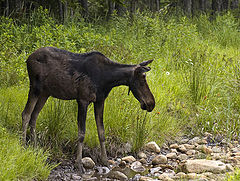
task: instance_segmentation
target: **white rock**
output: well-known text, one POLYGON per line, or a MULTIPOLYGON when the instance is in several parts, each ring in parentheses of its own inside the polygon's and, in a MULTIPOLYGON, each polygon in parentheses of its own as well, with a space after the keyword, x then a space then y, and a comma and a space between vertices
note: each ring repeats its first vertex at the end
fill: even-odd
POLYGON ((131 165, 131 169, 136 172, 144 172, 146 170, 143 166, 141 162, 137 161, 133 162, 131 165))
POLYGON ((127 157, 123 157, 122 160, 123 161, 127 162, 128 163, 132 163, 136 161, 136 159, 132 156, 125 156, 127 157))
POLYGON ((89 157, 86 157, 82 158, 82 161, 84 168, 89 169, 90 169, 94 168, 95 164, 93 160, 89 157))
POLYGON ((174 152, 170 153, 169 152, 166 156, 167 158, 172 159, 176 159, 177 158, 177 154, 174 152))
POLYGON ((138 156, 141 160, 142 158, 146 159, 147 157, 147 156, 144 152, 140 152, 139 151, 138 156))
POLYGON ((179 145, 175 143, 176 144, 171 144, 170 147, 172 149, 178 149, 179 147, 179 145))
POLYGON ((184 161, 182 160, 187 160, 188 158, 189 157, 185 154, 180 154, 178 157, 179 160, 184 161))
POLYGON ((183 153, 185 153, 187 150, 184 145, 179 145, 178 150, 183 153))
POLYGON ((128 180, 128 178, 124 173, 117 171, 112 171, 110 172, 108 177, 113 179, 124 180, 128 180))
POLYGON ((160 147, 155 143, 157 142, 150 142, 145 145, 145 146, 148 151, 152 151, 158 153, 160 153, 160 147))
POLYGON ((152 164, 155 165, 167 163, 167 157, 164 155, 157 155, 154 159, 153 157, 152 164))
POLYGON ((211 173, 221 173, 226 172, 226 164, 220 161, 209 160, 203 159, 197 159, 195 160, 187 160, 185 164, 186 171, 192 173, 213 172, 211 173))
POLYGON ((221 153, 221 148, 216 146, 215 145, 212 149, 213 152, 216 153, 221 153))

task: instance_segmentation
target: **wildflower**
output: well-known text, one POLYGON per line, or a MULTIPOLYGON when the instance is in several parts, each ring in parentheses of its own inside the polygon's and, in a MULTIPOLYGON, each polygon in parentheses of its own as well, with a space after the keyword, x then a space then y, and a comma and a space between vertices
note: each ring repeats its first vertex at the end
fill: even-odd
POLYGON ((166 75, 170 75, 170 72, 166 72, 166 75))

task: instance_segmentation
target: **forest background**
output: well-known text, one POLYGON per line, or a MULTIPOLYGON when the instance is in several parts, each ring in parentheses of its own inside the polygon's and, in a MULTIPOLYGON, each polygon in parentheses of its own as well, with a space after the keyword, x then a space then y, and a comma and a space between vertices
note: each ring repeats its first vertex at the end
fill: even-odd
MULTIPOLYGON (((222 137, 227 140, 239 140, 240 126, 240 64, 240 9, 238 0, 181 0, 177 1, 153 0, 78 0, 0 0, 0 124, 0 180, 13 180, 18 179, 29 180, 33 179, 42 180, 46 179, 54 165, 45 162, 50 159, 74 157, 76 149, 77 131, 77 123, 76 119, 77 107, 75 101, 62 101, 50 98, 38 118, 37 124, 38 148, 30 148, 24 149, 19 142, 21 131, 21 113, 26 103, 29 84, 25 61, 30 54, 39 47, 52 46, 78 53, 83 53, 94 50, 100 51, 112 60, 122 63, 135 64, 146 60, 155 59, 151 65, 152 69, 148 74, 148 82, 156 100, 156 107, 153 112, 147 114, 141 110, 139 104, 132 95, 127 96, 127 88, 123 86, 114 89, 110 94, 106 102, 105 119, 105 125, 107 140, 107 148, 109 156, 115 156, 125 154, 125 145, 131 145, 131 152, 136 152, 148 141, 155 141, 159 144, 183 135, 193 136, 202 134, 206 131, 222 137)), ((85 144, 89 148, 83 153, 87 156, 89 150, 98 150, 98 140, 92 105, 90 106, 87 121, 85 144)))

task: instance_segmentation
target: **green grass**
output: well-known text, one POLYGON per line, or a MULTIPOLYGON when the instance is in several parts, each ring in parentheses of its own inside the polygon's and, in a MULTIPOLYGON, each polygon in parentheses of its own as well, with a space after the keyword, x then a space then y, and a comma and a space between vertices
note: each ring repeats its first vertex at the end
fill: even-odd
POLYGON ((227 176, 227 181, 236 181, 240 180, 240 170, 238 169, 236 169, 233 174, 227 176))
MULTIPOLYGON (((147 77, 149 85, 156 99, 156 106, 152 113, 146 113, 140 109, 140 105, 132 95, 127 95, 127 87, 122 86, 113 89, 106 101, 104 119, 108 149, 112 145, 119 147, 127 142, 132 145, 132 151, 139 150, 144 143, 153 140, 160 144, 167 139, 171 139, 182 134, 200 134, 206 131, 216 134, 222 134, 231 139, 239 139, 240 121, 240 100, 239 96, 240 74, 239 64, 240 56, 240 34, 239 30, 240 21, 230 13, 217 16, 215 20, 210 20, 210 15, 202 15, 191 19, 183 16, 175 17, 170 15, 160 14, 136 13, 132 21, 128 16, 124 17, 114 17, 108 22, 87 23, 73 19, 63 24, 57 24, 54 19, 49 16, 48 11, 41 9, 33 14, 30 23, 16 23, 13 19, 0 18, 0 50, 0 121, 2 126, 12 133, 20 133, 21 123, 21 113, 27 100, 28 82, 25 60, 36 49, 43 46, 53 46, 75 52, 81 53, 93 50, 100 51, 111 59, 123 63, 135 64, 145 60, 154 59, 147 77)), ((75 101, 61 101, 50 98, 40 114, 37 123, 37 130, 38 144, 43 148, 50 148, 50 154, 63 156, 69 154, 75 153, 77 136, 77 107, 75 101)), ((92 104, 88 111, 85 144, 91 147, 98 147, 98 139, 92 104)))
POLYGON ((24 149, 19 143, 19 139, 17 135, 8 133, 5 128, 1 127, 0 128, 0 148, 1 146, 0 153, 0 163, 1 161, 0 168, 0 180, 35 180, 33 179, 40 180, 45 180, 47 179, 50 172, 53 167, 49 164, 46 163, 47 157, 48 159, 48 154, 42 150, 40 148, 38 151, 31 148, 24 149))

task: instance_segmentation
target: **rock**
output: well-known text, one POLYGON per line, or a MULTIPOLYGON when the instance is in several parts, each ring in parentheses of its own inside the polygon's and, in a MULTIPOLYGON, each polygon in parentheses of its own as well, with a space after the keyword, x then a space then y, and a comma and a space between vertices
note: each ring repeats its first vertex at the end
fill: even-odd
POLYGON ((198 137, 194 137, 193 139, 189 140, 189 142, 187 143, 194 145, 195 143, 199 144, 201 141, 202 140, 198 137))
POLYGON ((108 160, 108 163, 111 165, 115 165, 116 164, 114 160, 108 160))
POLYGON ((162 164, 163 163, 167 163, 167 157, 163 155, 157 155, 154 159, 153 157, 152 164, 155 165, 162 164))
POLYGON ((183 153, 186 153, 187 150, 184 145, 179 145, 178 150, 183 153))
POLYGON ((176 174, 176 178, 178 179, 182 179, 186 178, 186 174, 184 172, 180 172, 176 174))
POLYGON ((128 177, 123 173, 119 171, 110 171, 109 175, 107 176, 112 179, 124 180, 128 180, 128 177))
POLYGON ((221 153, 221 148, 216 146, 215 145, 212 149, 213 152, 216 153, 221 153))
POLYGON ((235 147, 231 149, 232 153, 235 153, 240 152, 239 148, 235 147))
POLYGON ((182 160, 187 160, 188 158, 189 157, 185 154, 180 154, 178 157, 179 160, 184 161, 182 160))
POLYGON ((119 163, 119 167, 123 169, 126 167, 126 161, 122 161, 119 163))
POLYGON ((127 162, 128 163, 132 163, 136 161, 136 159, 132 156, 125 156, 127 157, 123 157, 122 160, 123 161, 127 162))
POLYGON ((95 164, 93 160, 89 157, 84 157, 82 160, 82 161, 84 168, 89 169, 90 169, 94 168, 95 164))
POLYGON ((159 176, 158 175, 158 179, 162 180, 163 181, 175 181, 170 177, 167 175, 169 174, 164 173, 162 174, 159 176))
POLYGON ((195 145, 188 144, 184 144, 184 147, 188 150, 196 148, 195 147, 195 145))
POLYGON ((197 159, 195 160, 187 160, 185 164, 184 163, 186 171, 192 173, 212 172, 213 173, 221 173, 226 172, 226 164, 220 161, 209 160, 203 159, 197 159))
POLYGON ((170 147, 172 149, 178 149, 179 147, 179 145, 175 143, 176 144, 171 144, 170 147))
POLYGON ((147 164, 147 160, 143 158, 142 157, 139 161, 143 164, 147 164))
POLYGON ((145 146, 148 151, 152 151, 158 153, 160 153, 160 147, 155 143, 157 142, 150 142, 145 145, 145 146))
POLYGON ((190 139, 186 138, 179 141, 181 142, 179 143, 183 144, 187 143, 189 140, 190 139))
POLYGON ((143 167, 141 162, 137 161, 133 162, 131 165, 131 169, 135 172, 144 172, 146 169, 143 167))
POLYGON ((139 157, 137 158, 143 159, 141 158, 147 159, 147 155, 143 152, 139 152, 137 156, 139 157))
POLYGON ((230 164, 226 164, 226 167, 227 171, 232 172, 234 171, 234 169, 232 165, 230 164))
POLYGON ((169 152, 166 156, 167 158, 172 159, 176 159, 177 158, 177 154, 174 152, 170 153, 169 152))
POLYGON ((154 181, 156 180, 150 177, 145 176, 141 176, 139 180, 140 181, 154 181))
POLYGON ((160 173, 162 169, 161 167, 154 167, 156 168, 151 168, 150 170, 150 174, 154 175, 156 173, 160 173))
POLYGON ((197 150, 189 150, 185 153, 188 155, 195 155, 196 151, 197 150))
POLYGON ((197 179, 198 177, 199 176, 195 173, 189 173, 185 176, 189 179, 197 179))
POLYGON ((111 170, 107 167, 96 167, 95 170, 96 174, 101 175, 105 175, 109 173, 110 171, 111 170))
POLYGON ((217 160, 221 159, 221 157, 220 153, 213 153, 212 155, 212 159, 217 160))

